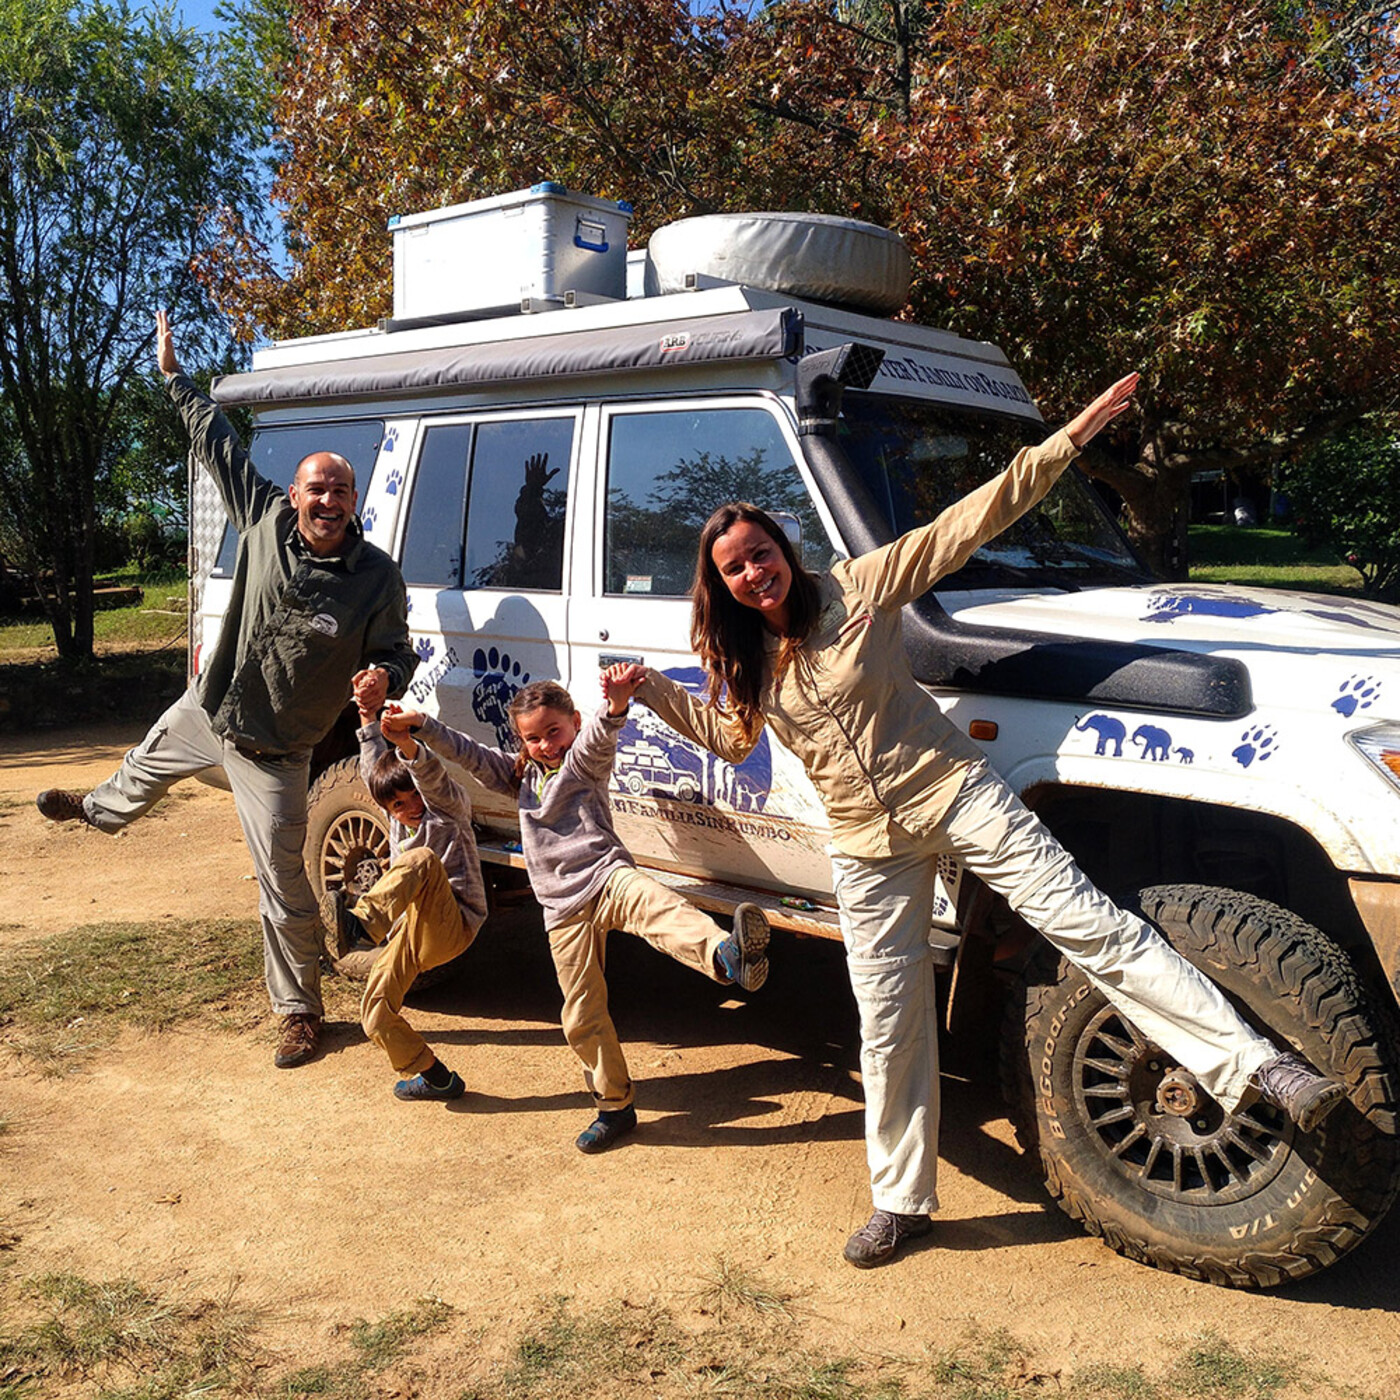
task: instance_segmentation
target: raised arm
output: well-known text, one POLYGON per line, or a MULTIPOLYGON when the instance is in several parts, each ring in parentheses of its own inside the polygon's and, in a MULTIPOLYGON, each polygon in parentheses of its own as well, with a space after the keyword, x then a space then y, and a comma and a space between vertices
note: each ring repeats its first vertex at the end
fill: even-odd
POLYGON ((740 764, 757 745, 761 726, 750 739, 745 737, 737 721, 692 696, 683 686, 654 670, 649 669, 646 678, 636 690, 636 698, 649 707, 675 731, 733 764, 740 764))
POLYGON ((490 789, 515 797, 521 784, 515 775, 515 757, 496 748, 481 744, 459 731, 429 716, 420 716, 419 737, 439 754, 461 767, 490 789))
POLYGON ((1004 471, 951 505, 927 525, 909 531, 893 543, 837 566, 865 598, 878 606, 896 608, 920 596, 941 578, 961 568, 979 547, 993 539, 1044 497, 1058 478, 1095 434, 1127 408, 1139 378, 1135 372, 1119 380, 1060 430, 1038 446, 1022 448, 1004 471))
POLYGON ((281 503, 285 493, 257 472, 236 432, 219 408, 195 386, 179 365, 166 312, 157 312, 156 358, 169 395, 180 414, 189 435, 194 458, 208 472, 218 488, 229 519, 239 534, 281 503))
POLYGON ((426 743, 419 743, 413 758, 405 760, 412 773, 419 792, 429 807, 463 825, 469 824, 472 817, 472 806, 466 791, 448 772, 443 762, 426 743))

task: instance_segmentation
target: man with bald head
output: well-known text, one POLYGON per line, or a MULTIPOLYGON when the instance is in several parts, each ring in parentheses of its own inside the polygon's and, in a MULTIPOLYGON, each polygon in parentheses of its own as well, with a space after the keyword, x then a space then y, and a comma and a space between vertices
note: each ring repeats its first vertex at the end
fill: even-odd
POLYGON ((361 706, 377 710, 387 697, 403 695, 418 660, 409 644, 404 583, 394 560, 365 540, 355 513, 357 495, 353 467, 335 452, 313 452, 300 462, 287 493, 258 474, 228 420, 180 369, 164 312, 157 316, 157 363, 190 435, 193 456, 215 481, 239 539, 232 592, 216 643, 191 687, 159 720, 112 777, 86 795, 52 788, 36 799, 41 814, 55 821, 75 820, 113 834, 150 809, 176 781, 218 764, 224 766, 259 883, 266 979, 274 1012, 285 1019, 274 1063, 284 1068, 303 1064, 317 1054, 321 1029, 318 909, 303 863, 310 754, 316 743, 328 733, 358 684, 361 706))

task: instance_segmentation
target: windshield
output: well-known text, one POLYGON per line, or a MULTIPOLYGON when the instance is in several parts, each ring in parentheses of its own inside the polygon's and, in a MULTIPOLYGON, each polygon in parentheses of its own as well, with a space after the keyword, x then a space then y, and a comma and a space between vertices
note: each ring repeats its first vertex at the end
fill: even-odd
MULTIPOLYGON (((843 400, 839 442, 896 535, 929 521, 945 508, 1004 468, 1023 444, 1041 440, 1044 431, 1040 424, 994 419, 938 405, 847 391, 843 400)), ((1032 585, 1065 589, 1093 585, 1137 583, 1150 578, 1095 491, 1077 469, 1066 472, 1045 499, 993 541, 978 549, 962 570, 939 581, 939 590, 978 589, 1032 585)))

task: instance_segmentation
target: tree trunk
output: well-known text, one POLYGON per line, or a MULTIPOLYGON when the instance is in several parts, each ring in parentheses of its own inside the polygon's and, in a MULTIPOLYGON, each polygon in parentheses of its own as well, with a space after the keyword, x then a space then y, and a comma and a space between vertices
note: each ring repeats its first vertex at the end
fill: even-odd
POLYGON ((1188 552, 1189 488, 1193 463, 1181 456, 1170 456, 1162 450, 1160 438, 1149 423, 1138 438, 1136 453, 1116 462, 1092 451, 1081 463, 1086 473, 1109 484, 1123 500, 1127 534, 1156 576, 1166 581, 1185 581, 1188 576, 1188 552))

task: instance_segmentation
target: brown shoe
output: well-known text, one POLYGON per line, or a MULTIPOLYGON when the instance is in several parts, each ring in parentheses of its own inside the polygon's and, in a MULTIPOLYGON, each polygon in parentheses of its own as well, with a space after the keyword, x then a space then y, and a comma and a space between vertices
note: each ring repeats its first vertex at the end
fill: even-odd
POLYGON ((86 794, 62 789, 47 789, 37 794, 36 805, 39 811, 46 819, 58 822, 79 821, 90 826, 94 825, 83 804, 86 794))
POLYGON ((274 1060, 276 1067, 281 1068, 297 1067, 311 1060, 319 1050, 322 1025, 322 1017, 310 1014, 301 1013, 285 1016, 282 1034, 274 1060))

